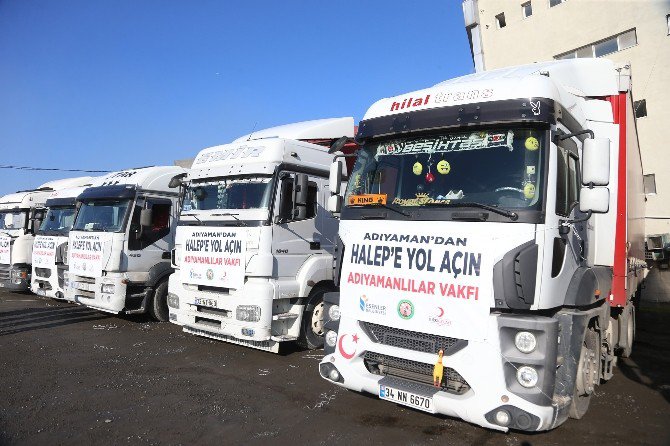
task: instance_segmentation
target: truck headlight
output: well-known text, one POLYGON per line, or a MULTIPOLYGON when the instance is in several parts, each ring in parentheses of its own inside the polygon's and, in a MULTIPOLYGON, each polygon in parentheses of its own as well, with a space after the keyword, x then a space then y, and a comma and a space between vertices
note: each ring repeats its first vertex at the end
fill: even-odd
POLYGON ((107 283, 103 283, 101 286, 101 292, 105 294, 113 294, 115 291, 115 284, 107 283))
POLYGON ((173 293, 168 292, 167 299, 167 303, 169 307, 175 309, 179 309, 179 296, 173 293))
POLYGON ((333 305, 329 307, 328 314, 331 321, 337 321, 340 319, 341 315, 340 309, 339 305, 333 305))
POLYGON ((528 366, 521 366, 517 371, 517 379, 519 383, 524 387, 529 388, 535 387, 538 381, 539 377, 537 372, 535 368, 528 366))
POLYGON ((28 278, 28 271, 24 269, 17 269, 15 270, 11 270, 11 278, 12 282, 16 284, 20 284, 23 280, 27 280, 28 278))
POLYGON ((327 345, 334 348, 337 342, 337 339, 338 335, 336 331, 331 330, 326 333, 325 337, 325 341, 327 345))
POLYGON ((239 305, 236 309, 236 319, 241 321, 252 322, 256 322, 260 321, 261 313, 261 307, 254 305, 239 305))
POLYGON ((535 335, 533 333, 526 331, 521 331, 516 334, 515 339, 515 345, 518 350, 524 353, 530 353, 536 349, 537 343, 535 335))

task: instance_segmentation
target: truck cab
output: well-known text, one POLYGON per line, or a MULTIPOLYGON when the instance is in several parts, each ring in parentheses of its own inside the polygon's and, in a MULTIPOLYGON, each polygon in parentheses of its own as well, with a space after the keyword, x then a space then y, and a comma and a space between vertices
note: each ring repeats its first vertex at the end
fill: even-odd
POLYGON ((185 332, 277 353, 282 342, 296 341, 306 348, 317 348, 323 344, 323 294, 334 289, 333 280, 335 244, 338 222, 325 208, 328 197, 328 170, 332 160, 327 148, 340 137, 353 137, 354 127, 353 118, 335 118, 296 123, 255 132, 227 144, 205 149, 198 154, 182 184, 184 195, 173 257, 175 272, 170 278, 168 302, 171 322, 181 325, 185 332))
POLYGON ((55 191, 84 184, 89 181, 90 176, 52 181, 44 184, 33 190, 21 191, 0 197, 0 288, 15 291, 29 291, 31 282, 33 241, 44 216, 44 209, 47 198, 55 191))
POLYGON ((643 242, 644 201, 641 164, 633 114, 629 70, 602 58, 540 63, 480 73, 450 80, 426 89, 380 100, 372 105, 360 123, 356 139, 361 146, 345 190, 340 191, 339 159, 331 167, 332 196, 328 209, 340 213, 338 267, 335 281, 341 291, 325 295, 325 355, 319 367, 321 376, 335 384, 416 409, 456 417, 490 429, 534 431, 553 429, 569 417, 582 418, 598 383, 611 378, 618 355, 629 356, 634 336, 634 297, 645 274, 643 242))
POLYGON ((88 188, 77 197, 77 209, 73 225, 68 238, 68 267, 65 293, 68 299, 98 310, 115 314, 132 314, 149 312, 154 319, 161 321, 167 320, 168 315, 166 302, 168 277, 173 271, 170 265, 170 252, 173 246, 179 193, 167 186, 173 177, 184 174, 185 170, 174 165, 131 169, 111 173, 94 181, 88 188))
MULTIPOLYGON (((87 186, 82 186, 55 191, 50 194, 45 203, 44 216, 38 229, 33 243, 32 262, 31 291, 38 295, 66 301, 65 288, 65 273, 68 269, 67 256, 68 236, 73 224, 76 211, 76 199, 84 191, 87 186)), ((92 178, 87 180, 87 185, 91 184, 92 178)))

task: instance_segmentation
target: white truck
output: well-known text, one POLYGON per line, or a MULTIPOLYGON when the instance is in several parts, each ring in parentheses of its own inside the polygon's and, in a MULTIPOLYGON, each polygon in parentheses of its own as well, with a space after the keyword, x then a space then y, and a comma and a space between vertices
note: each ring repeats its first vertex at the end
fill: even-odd
POLYGON ((328 148, 334 141, 354 134, 354 118, 336 118, 302 122, 271 128, 242 137, 229 144, 204 149, 197 156, 183 183, 184 199, 178 227, 173 258, 175 273, 170 277, 168 301, 171 321, 182 326, 185 332, 277 353, 282 342, 296 341, 306 348, 317 348, 323 344, 322 310, 324 293, 333 290, 334 252, 338 221, 324 208, 330 195, 327 184, 332 155, 328 155, 328 148))
POLYGON ((104 312, 132 314, 149 312, 155 320, 166 321, 168 317, 166 298, 168 277, 173 271, 170 265, 170 254, 174 240, 178 201, 178 193, 167 186, 174 177, 185 174, 185 170, 175 165, 132 169, 111 173, 95 180, 77 199, 77 210, 72 228, 69 233, 67 254, 68 266, 65 291, 67 299, 104 312))
MULTIPOLYGON (((372 105, 358 126, 357 141, 361 147, 342 199, 335 189, 328 209, 341 212, 339 235, 342 245, 336 279, 341 292, 325 295, 325 355, 320 365, 320 376, 338 385, 427 412, 457 417, 484 427, 500 430, 544 431, 585 414, 596 385, 611 378, 617 356, 631 353, 635 328, 634 300, 644 277, 644 198, 641 163, 632 103, 629 67, 616 67, 607 59, 579 59, 535 64, 479 73, 443 82, 431 88, 381 100, 372 105)), ((340 184, 338 158, 331 168, 331 184, 340 184)))
POLYGON ((45 202, 53 192, 67 188, 82 185, 89 181, 91 177, 79 177, 48 182, 33 190, 21 191, 0 197, 0 289, 15 291, 28 291, 31 283, 31 269, 33 245, 35 234, 43 220, 45 202))
POLYGON ((73 225, 76 208, 76 198, 85 190, 86 185, 90 185, 94 178, 87 178, 83 186, 69 188, 51 192, 46 200, 44 214, 33 242, 32 259, 32 272, 30 288, 33 293, 42 296, 57 299, 67 299, 64 291, 65 283, 65 273, 68 267, 67 260, 67 254, 68 234, 73 225))

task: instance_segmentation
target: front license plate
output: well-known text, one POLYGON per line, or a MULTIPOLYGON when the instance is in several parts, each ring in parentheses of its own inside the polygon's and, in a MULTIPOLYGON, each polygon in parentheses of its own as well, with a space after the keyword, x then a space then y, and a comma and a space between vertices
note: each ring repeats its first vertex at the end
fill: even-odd
POLYGON ((217 301, 213 299, 200 298, 196 298, 195 301, 195 305, 210 307, 217 308, 217 301))
POLYGON ((380 385, 379 394, 380 399, 386 400, 411 407, 420 410, 431 413, 435 413, 432 397, 427 397, 382 385, 380 385))

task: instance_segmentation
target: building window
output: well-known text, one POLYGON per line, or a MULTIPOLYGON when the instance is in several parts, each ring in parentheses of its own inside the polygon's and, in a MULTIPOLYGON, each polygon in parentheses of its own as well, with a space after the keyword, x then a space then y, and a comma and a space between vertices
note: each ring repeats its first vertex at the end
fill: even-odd
POLYGON ((522 9, 522 14, 523 18, 527 18, 531 16, 532 16, 532 6, 530 1, 525 3, 524 3, 521 5, 522 9))
POLYGON ((656 194, 656 192, 655 174, 648 174, 643 176, 644 192, 646 194, 656 194))
POLYGON ((582 47, 554 57, 556 59, 587 58, 600 57, 605 56, 637 45, 636 29, 632 29, 622 33, 582 47))
POLYGON ((553 7, 565 2, 567 0, 549 0, 549 6, 552 7, 553 7))
POLYGON ((633 105, 634 107, 634 111, 636 118, 640 118, 648 116, 647 115, 646 102, 647 101, 643 99, 643 100, 634 101, 633 105))
POLYGON ((495 16, 497 28, 500 29, 505 27, 506 25, 505 17, 504 13, 501 13, 495 16))

